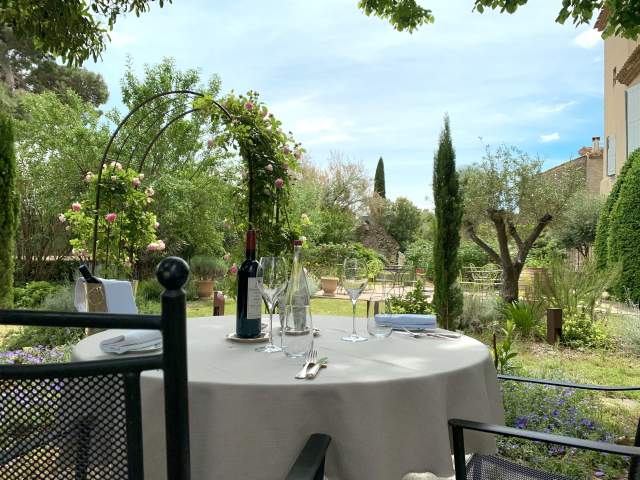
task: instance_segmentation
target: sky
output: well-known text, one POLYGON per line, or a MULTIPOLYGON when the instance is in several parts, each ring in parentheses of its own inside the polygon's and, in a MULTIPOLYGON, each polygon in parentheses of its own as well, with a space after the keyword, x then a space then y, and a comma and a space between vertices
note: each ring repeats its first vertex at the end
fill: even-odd
POLYGON ((431 182, 434 155, 445 112, 449 114, 458 167, 480 161, 487 145, 511 144, 543 159, 547 168, 576 157, 578 149, 603 133, 603 42, 591 27, 555 24, 561 0, 533 0, 514 15, 486 12, 482 15, 472 11, 473 0, 421 0, 422 5, 434 11, 435 23, 421 27, 412 34, 396 31, 384 20, 364 15, 354 0, 174 0, 160 9, 154 1, 151 11, 136 18, 134 14, 118 20, 101 60, 84 66, 103 75, 111 93, 107 107, 121 107, 120 82, 128 54, 132 56, 136 71, 142 73, 144 64, 156 64, 166 57, 173 57, 180 69, 198 68, 204 81, 214 74, 221 76, 223 92, 257 90, 270 109, 304 146, 313 162, 324 167, 332 150, 354 161, 362 162, 372 177, 379 157, 384 157, 387 198, 407 197, 422 208, 432 207, 431 182))

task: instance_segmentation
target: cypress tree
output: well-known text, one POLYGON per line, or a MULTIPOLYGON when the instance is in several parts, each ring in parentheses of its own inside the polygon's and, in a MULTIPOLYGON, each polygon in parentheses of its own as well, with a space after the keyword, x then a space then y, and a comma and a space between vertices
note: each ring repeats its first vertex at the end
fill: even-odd
POLYGON ((438 149, 434 158, 433 183, 433 192, 435 207, 435 239, 433 247, 434 287, 434 296, 433 300, 440 325, 446 328, 454 326, 462 311, 462 292, 457 282, 459 271, 458 251, 460 243, 460 230, 463 212, 463 205, 455 163, 455 153, 452 142, 448 115, 444 116, 444 126, 440 136, 438 149))
POLYGON ((10 308, 13 303, 13 285, 14 263, 15 237, 18 220, 18 202, 16 190, 16 163, 15 159, 13 126, 11 117, 5 114, 0 114, 0 308, 10 308))
POLYGON ((383 158, 380 156, 375 173, 374 182, 374 192, 378 194, 381 198, 386 198, 386 191, 385 178, 383 158))

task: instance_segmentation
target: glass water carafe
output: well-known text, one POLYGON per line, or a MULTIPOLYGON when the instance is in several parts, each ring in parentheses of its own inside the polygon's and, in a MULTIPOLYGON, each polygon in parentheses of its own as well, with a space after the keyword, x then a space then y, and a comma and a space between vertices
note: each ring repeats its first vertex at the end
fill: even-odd
POLYGON ((282 345, 286 355, 290 357, 303 357, 309 349, 313 338, 313 330, 310 303, 310 294, 305 271, 303 265, 301 251, 302 241, 296 240, 294 244, 294 256, 292 269, 286 292, 286 304, 282 340, 282 345))

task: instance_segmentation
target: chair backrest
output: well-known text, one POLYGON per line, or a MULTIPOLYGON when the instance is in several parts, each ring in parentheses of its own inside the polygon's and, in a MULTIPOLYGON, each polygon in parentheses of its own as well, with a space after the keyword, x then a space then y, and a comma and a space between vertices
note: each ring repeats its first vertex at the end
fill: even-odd
POLYGON ((163 349, 161 354, 109 360, 42 365, 0 365, 0 480, 82 479, 139 480, 144 479, 143 466, 140 375, 145 370, 163 370, 167 461, 167 479, 190 480, 186 340, 186 297, 183 288, 189 273, 187 264, 181 258, 171 257, 161 261, 156 272, 159 281, 166 289, 162 296, 162 311, 161 316, 0 310, 0 324, 61 327, 139 329, 160 330, 163 335, 163 349))

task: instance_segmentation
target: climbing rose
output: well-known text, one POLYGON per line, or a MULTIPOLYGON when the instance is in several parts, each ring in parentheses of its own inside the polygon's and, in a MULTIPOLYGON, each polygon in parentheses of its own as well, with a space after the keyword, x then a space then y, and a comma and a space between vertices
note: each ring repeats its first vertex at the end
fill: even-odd
POLYGON ((154 225, 154 228, 157 229, 159 228, 160 224, 160 223, 156 221, 154 225))
POLYGON ((117 217, 116 213, 109 213, 105 215, 105 220, 109 223, 114 223, 117 217))
POLYGON ((164 251, 166 247, 166 246, 163 240, 158 240, 157 243, 159 252, 160 251, 164 251))
POLYGON ((275 184, 276 188, 280 189, 282 188, 284 184, 284 180, 281 178, 279 178, 275 180, 275 184))
POLYGON ((117 176, 115 175, 113 175, 110 177, 112 181, 117 181, 117 176))
POLYGON ((142 173, 141 172, 138 176, 138 177, 140 180, 144 180, 145 175, 142 173))
POLYGON ((225 255, 223 257, 224 261, 229 261, 231 257, 230 253, 225 253, 225 255))
POLYGON ((151 242, 153 243, 148 244, 147 249, 148 252, 154 252, 158 250, 158 244, 155 242, 151 242))
POLYGON ((87 184, 88 183, 92 180, 93 176, 93 173, 91 172, 87 172, 84 178, 84 180, 87 184))
POLYGON ((58 219, 60 223, 65 223, 66 219, 65 215, 61 213, 61 214, 58 215, 58 219))
POLYGON ((146 190, 146 194, 148 197, 152 197, 155 193, 153 187, 148 187, 146 190))
POLYGON ((273 171, 273 165, 269 164, 267 164, 265 168, 266 171, 271 172, 273 171))
POLYGON ((283 163, 282 167, 285 172, 288 171, 289 167, 288 163, 283 163))
POLYGON ((138 188, 140 186, 141 182, 139 178, 133 178, 132 183, 132 184, 134 188, 138 188))
POLYGON ((252 110, 254 106, 252 102, 250 101, 249 101, 245 103, 245 108, 248 110, 252 110))
POLYGON ((214 145, 214 141, 211 139, 210 138, 207 142, 207 146, 210 150, 214 145))
POLYGON ((230 267, 229 271, 232 275, 236 275, 238 270, 238 268, 236 264, 235 263, 230 267))
POLYGON ((71 209, 75 212, 76 212, 80 211, 82 207, 80 203, 78 202, 74 202, 73 204, 72 202, 71 209))
POLYGON ((282 152, 286 155, 291 153, 291 151, 289 147, 285 145, 282 149, 282 152))
POLYGON ((299 160, 302 156, 302 152, 300 150, 296 150, 294 154, 295 158, 299 160))

